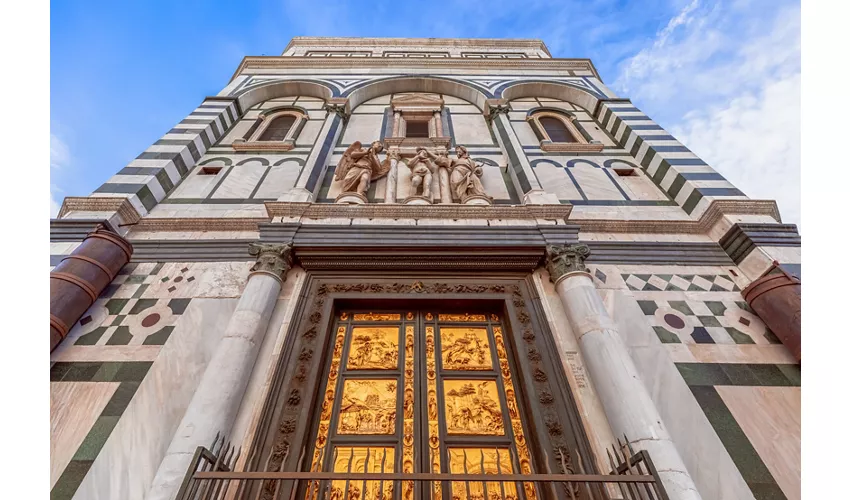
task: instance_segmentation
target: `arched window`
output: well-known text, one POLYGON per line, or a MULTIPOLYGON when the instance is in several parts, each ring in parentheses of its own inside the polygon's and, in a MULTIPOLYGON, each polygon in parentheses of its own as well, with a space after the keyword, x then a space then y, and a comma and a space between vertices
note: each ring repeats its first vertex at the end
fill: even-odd
POLYGON ((296 121, 296 117, 290 114, 283 114, 274 118, 265 129, 259 137, 259 141, 283 141, 287 136, 292 127, 296 121))
POLYGON ((540 148, 545 151, 562 151, 593 152, 603 150, 603 145, 597 141, 590 141, 581 131, 573 115, 557 110, 540 109, 530 111, 526 119, 540 141, 540 148))
POLYGON ((563 122, 560 120, 550 116, 545 116, 539 119, 543 128, 552 142, 561 143, 572 143, 577 141, 567 129, 563 122))
POLYGON ((235 139, 232 144, 233 150, 249 151, 253 150, 282 151, 291 150, 295 145, 295 140, 301 129, 306 124, 307 116, 303 111, 293 108, 277 109, 263 112, 243 138, 235 139))

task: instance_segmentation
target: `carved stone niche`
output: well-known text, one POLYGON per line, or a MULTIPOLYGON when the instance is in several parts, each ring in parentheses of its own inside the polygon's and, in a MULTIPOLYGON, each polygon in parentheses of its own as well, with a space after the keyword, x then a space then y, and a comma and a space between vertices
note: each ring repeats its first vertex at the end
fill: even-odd
POLYGON ((444 107, 444 102, 442 98, 434 95, 426 94, 411 94, 401 96, 392 100, 391 105, 393 112, 391 135, 385 138, 386 147, 399 147, 403 152, 414 151, 418 147, 431 148, 441 146, 448 149, 452 139, 443 135, 442 111, 444 107))

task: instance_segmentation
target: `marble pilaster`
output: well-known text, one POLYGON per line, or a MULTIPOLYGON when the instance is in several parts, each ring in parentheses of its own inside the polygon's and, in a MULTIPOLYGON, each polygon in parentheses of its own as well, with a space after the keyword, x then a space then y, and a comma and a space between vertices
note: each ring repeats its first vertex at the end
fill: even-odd
POLYGON ((591 253, 586 245, 547 247, 547 269, 566 312, 572 329, 575 334, 591 380, 603 405, 614 435, 627 437, 634 448, 648 450, 669 497, 676 500, 699 500, 701 497, 644 384, 614 321, 610 317, 583 261, 591 253))
POLYGON ((448 169, 444 167, 440 167, 438 177, 439 177, 440 201, 441 204, 451 204, 453 200, 452 201, 452 196, 450 184, 450 177, 448 169))
POLYGON ((235 420, 256 359, 281 289, 283 277, 291 266, 291 245, 251 244, 250 253, 258 258, 251 270, 248 281, 222 338, 219 342, 160 465, 147 496, 147 500, 173 500, 196 446, 210 444, 217 433, 229 434, 235 420))

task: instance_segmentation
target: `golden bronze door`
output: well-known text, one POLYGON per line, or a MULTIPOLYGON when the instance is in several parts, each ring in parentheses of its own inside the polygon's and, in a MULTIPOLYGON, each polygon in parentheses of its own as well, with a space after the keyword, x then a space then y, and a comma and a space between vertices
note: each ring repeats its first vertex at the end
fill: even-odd
POLYGON ((308 488, 307 497, 316 498, 319 491, 327 491, 333 500, 376 500, 430 498, 467 500, 532 499, 538 495, 530 482, 519 491, 513 483, 487 482, 430 482, 358 480, 355 473, 428 473, 487 474, 532 473, 518 385, 513 381, 514 365, 504 337, 504 328, 498 314, 453 313, 423 310, 382 312, 341 311, 333 324, 333 343, 325 374, 318 421, 314 426, 310 471, 351 472, 350 478, 308 488))

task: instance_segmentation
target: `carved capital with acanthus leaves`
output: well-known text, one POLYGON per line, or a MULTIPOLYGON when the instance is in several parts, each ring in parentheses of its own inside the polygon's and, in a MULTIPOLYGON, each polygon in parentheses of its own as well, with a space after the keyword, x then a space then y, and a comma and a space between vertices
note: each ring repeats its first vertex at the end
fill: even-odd
POLYGON ((343 121, 347 121, 351 114, 350 104, 348 98, 330 98, 325 103, 324 107, 328 112, 337 114, 343 121))
POLYGON ((550 280, 555 283, 563 276, 572 272, 586 272, 587 268, 584 263, 585 259, 590 255, 590 250, 588 246, 583 244, 575 245, 551 245, 546 247, 546 267, 550 276, 550 280))
POLYGON ((274 275, 282 280, 287 272, 292 266, 293 261, 292 256, 293 247, 291 243, 287 244, 275 244, 249 243, 249 254, 258 258, 250 270, 252 272, 260 272, 274 275))

